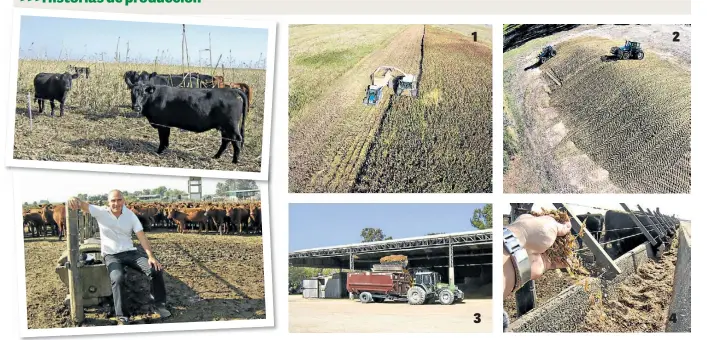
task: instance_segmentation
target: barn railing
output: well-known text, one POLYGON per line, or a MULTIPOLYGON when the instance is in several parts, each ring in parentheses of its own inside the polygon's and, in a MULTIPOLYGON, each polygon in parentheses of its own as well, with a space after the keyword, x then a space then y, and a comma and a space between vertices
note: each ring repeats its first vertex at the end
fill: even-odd
MULTIPOLYGON (((583 223, 572 212, 566 203, 554 203, 555 208, 568 214, 571 219, 572 229, 594 256, 595 261, 605 272, 601 275, 610 278, 621 273, 621 270, 604 249, 605 245, 617 242, 623 239, 643 235, 650 244, 656 257, 660 258, 664 252, 669 247, 679 225, 680 221, 673 216, 662 215, 659 208, 655 208, 655 213, 648 209, 644 210, 640 205, 636 205, 638 210, 632 210, 624 203, 619 203, 636 226, 624 230, 632 229, 638 232, 629 236, 599 243, 592 233, 587 230, 581 231, 583 223), (649 224, 641 222, 641 218, 649 222, 649 224)), ((531 280, 515 293, 516 300, 517 314, 518 318, 536 307, 536 297, 535 282, 531 280)), ((510 216, 511 223, 519 216, 524 213, 528 213, 533 203, 511 203, 512 210, 510 216)))

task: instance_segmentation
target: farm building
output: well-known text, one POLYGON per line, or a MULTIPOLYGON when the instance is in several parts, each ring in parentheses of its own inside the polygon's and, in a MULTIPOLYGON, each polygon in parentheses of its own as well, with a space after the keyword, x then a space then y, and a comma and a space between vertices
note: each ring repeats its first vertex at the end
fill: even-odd
POLYGON ((294 267, 331 268, 343 270, 370 270, 373 264, 379 263, 380 258, 389 255, 403 255, 407 256, 410 268, 429 268, 441 274, 443 281, 456 285, 467 294, 491 295, 490 285, 492 281, 492 230, 481 230, 476 231, 434 235, 374 242, 353 244, 302 250, 289 253, 289 264, 294 267))
POLYGON ((253 199, 260 199, 260 189, 251 189, 249 190, 239 190, 227 191, 224 197, 225 200, 230 200, 235 201, 253 199))

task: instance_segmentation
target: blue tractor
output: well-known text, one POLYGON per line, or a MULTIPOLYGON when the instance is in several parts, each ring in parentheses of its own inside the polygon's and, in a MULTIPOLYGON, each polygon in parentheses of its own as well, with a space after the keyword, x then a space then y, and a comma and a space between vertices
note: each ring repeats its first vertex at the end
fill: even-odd
POLYGON ((537 57, 538 57, 538 61, 541 65, 548 61, 550 58, 554 57, 557 53, 555 49, 550 45, 546 46, 545 46, 537 57))
POLYGON ((627 40, 624 45, 625 46, 619 47, 615 47, 617 46, 611 48, 611 54, 615 57, 620 60, 634 59, 641 60, 645 57, 644 52, 638 42, 630 41, 627 40))

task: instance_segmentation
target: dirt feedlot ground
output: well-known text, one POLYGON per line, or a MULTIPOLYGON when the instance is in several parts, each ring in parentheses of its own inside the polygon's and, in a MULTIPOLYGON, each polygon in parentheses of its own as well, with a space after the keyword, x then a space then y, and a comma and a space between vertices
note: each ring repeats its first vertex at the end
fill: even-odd
MULTIPOLYGON (((231 163, 233 153, 231 144, 219 159, 212 159, 221 143, 221 134, 216 130, 200 133, 188 132, 172 127, 168 149, 161 155, 156 154, 159 141, 157 130, 150 126, 146 118, 132 111, 130 93, 123 79, 124 72, 130 70, 148 70, 164 73, 180 74, 187 71, 180 66, 149 65, 120 63, 108 63, 91 65, 90 79, 80 77, 74 80, 66 102, 64 117, 58 117, 60 105, 56 101, 55 118, 50 117, 50 102, 45 100, 45 111, 40 115, 36 100, 32 104, 33 123, 31 129, 27 108, 27 92, 33 97, 34 90, 33 81, 35 74, 42 72, 64 72, 69 62, 30 60, 19 60, 14 139, 14 158, 25 160, 56 161, 143 166, 154 166, 217 170, 260 171, 263 133, 264 101, 266 71, 253 69, 225 69, 224 74, 225 81, 247 83, 253 92, 253 103, 246 116, 245 131, 245 144, 239 156, 238 164, 231 163)), ((211 74, 211 69, 194 67, 190 71, 211 74)), ((222 75, 219 69, 215 75, 222 75)))
POLYGON ((400 303, 362 304, 356 300, 342 299, 305 299, 300 295, 289 295, 288 300, 289 304, 289 332, 296 332, 407 332, 492 332, 492 299, 465 300, 461 303, 447 306, 437 304, 431 305, 411 306, 406 303, 400 303), (479 323, 474 323, 476 313, 481 314, 479 323))
POLYGON ((504 53, 504 152, 504 192, 621 193, 690 193, 691 67, 690 41, 691 27, 683 25, 655 25, 605 26, 583 25, 574 29, 535 39, 504 53), (644 60, 613 60, 606 57, 613 46, 623 46, 625 39, 640 42, 645 54, 644 60), (552 45, 558 54, 542 65, 537 64, 537 54, 545 45, 552 45), (680 31, 681 42, 673 42, 673 31, 680 31))
MULTIPOLYGON (((177 234, 173 232, 148 232, 148 237, 158 260, 166 267, 164 276, 168 297, 167 307, 172 313, 171 317, 162 321, 146 315, 139 315, 134 318, 136 323, 182 322, 251 319, 265 319, 265 303, 262 237, 221 236, 215 235, 177 234)), ((69 288, 64 286, 55 271, 56 262, 67 244, 52 237, 45 240, 40 238, 24 240, 25 256, 27 312, 28 329, 70 327, 70 311, 62 305, 69 288)), ((85 326, 115 325, 113 314, 109 317, 103 308, 87 309, 85 326)))

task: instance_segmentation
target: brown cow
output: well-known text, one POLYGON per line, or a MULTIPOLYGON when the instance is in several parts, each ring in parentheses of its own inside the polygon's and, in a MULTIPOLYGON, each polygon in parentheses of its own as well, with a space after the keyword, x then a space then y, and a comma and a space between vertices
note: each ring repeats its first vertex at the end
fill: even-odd
POLYGON ((66 225, 66 208, 64 204, 60 204, 53 208, 53 218, 58 228, 59 241, 61 241, 66 225))
POLYGON ((207 221, 207 218, 204 210, 196 208, 185 208, 183 212, 179 210, 175 209, 170 209, 168 213, 168 218, 174 220, 177 224, 177 232, 183 233, 186 226, 186 222, 191 222, 199 224, 199 234, 207 221))
POLYGON ((41 212, 42 217, 46 228, 47 225, 53 233, 59 234, 60 238, 61 241, 61 236, 58 228, 58 224, 55 220, 54 215, 54 207, 50 204, 40 206, 41 212))
POLYGON ((46 229, 42 228, 45 224, 43 219, 41 213, 37 212, 28 211, 23 214, 23 233, 24 231, 24 227, 27 226, 29 232, 31 233, 32 237, 38 237, 41 233, 41 229, 44 229, 44 236, 46 236, 46 229))
POLYGON ((224 229, 226 229, 225 232, 228 233, 227 226, 224 225, 224 221, 227 213, 225 209, 220 208, 216 205, 211 205, 206 208, 205 213, 208 219, 213 222, 216 227, 219 234, 221 235, 224 233, 224 229))
POLYGON ((261 207, 252 205, 251 208, 251 212, 250 216, 254 230, 255 234, 256 233, 262 234, 262 224, 261 207))
POLYGON ((242 83, 228 82, 224 82, 224 76, 214 76, 214 81, 215 87, 220 88, 237 88, 241 90, 246 94, 248 101, 248 107, 251 108, 252 106, 252 90, 248 84, 242 83))
POLYGON ((237 206, 235 207, 231 207, 227 209, 227 213, 235 227, 239 228, 238 229, 238 233, 241 234, 243 233, 243 225, 245 224, 247 230, 248 227, 248 223, 250 216, 250 211, 242 206, 237 206))

